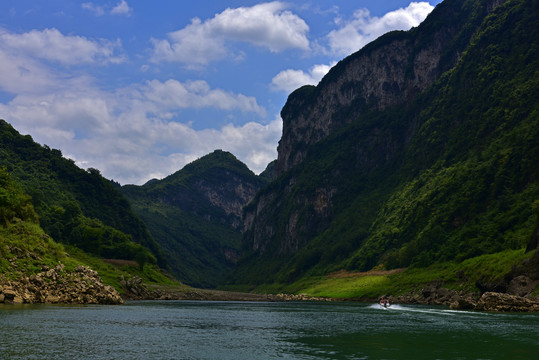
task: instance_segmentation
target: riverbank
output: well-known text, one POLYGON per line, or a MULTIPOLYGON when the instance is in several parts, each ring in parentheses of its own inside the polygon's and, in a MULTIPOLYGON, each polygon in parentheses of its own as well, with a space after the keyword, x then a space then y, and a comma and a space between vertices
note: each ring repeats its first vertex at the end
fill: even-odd
MULTIPOLYGON (((14 270, 8 276, 0 274, 0 303, 43 303, 120 304, 127 300, 190 300, 213 301, 261 301, 266 302, 289 301, 336 301, 375 302, 382 296, 389 298, 392 304, 406 304, 443 305, 453 309, 510 312, 539 312, 538 286, 539 282, 539 253, 527 254, 519 250, 489 255, 467 260, 461 263, 446 263, 423 269, 399 269, 389 270, 377 269, 367 272, 351 272, 341 271, 323 276, 306 277, 292 284, 274 284, 253 289, 234 289, 218 290, 193 288, 170 279, 163 281, 164 275, 154 271, 147 274, 131 264, 112 264, 95 260, 91 266, 105 276, 103 282, 97 271, 82 265, 65 267, 61 262, 53 267, 42 265, 41 270, 30 275, 14 270), (161 281, 152 283, 157 276, 161 281)), ((12 269, 17 269, 17 264, 12 260, 12 269)))
POLYGON ((87 267, 79 265, 72 271, 67 270, 62 263, 52 268, 44 265, 37 274, 29 276, 23 275, 10 279, 0 276, 0 303, 11 303, 20 304, 24 303, 77 304, 122 304, 124 301, 117 290, 111 286, 103 283, 97 272, 87 267))

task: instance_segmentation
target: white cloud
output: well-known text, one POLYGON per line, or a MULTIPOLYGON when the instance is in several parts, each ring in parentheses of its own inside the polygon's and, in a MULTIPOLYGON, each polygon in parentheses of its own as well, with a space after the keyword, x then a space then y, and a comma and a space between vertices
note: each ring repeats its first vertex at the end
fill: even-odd
POLYGON ((380 36, 392 30, 407 30, 420 24, 433 9, 434 7, 427 2, 412 2, 408 7, 399 9, 388 13, 381 17, 371 17, 369 11, 365 9, 357 10, 350 21, 344 21, 341 19, 335 19, 340 28, 329 33, 327 37, 331 53, 339 56, 348 55, 358 50, 368 43, 374 40, 380 36))
POLYGON ((308 73, 301 70, 296 70, 290 69, 282 71, 272 79, 271 87, 275 90, 278 90, 287 92, 291 92, 305 85, 317 85, 319 82, 335 64, 334 62, 332 65, 316 65, 312 67, 308 73))
POLYGON ((112 8, 111 12, 109 12, 113 15, 119 15, 130 16, 133 11, 133 9, 129 6, 125 0, 122 0, 122 1, 112 8))
POLYGON ((94 3, 88 2, 81 4, 81 7, 86 10, 93 12, 97 16, 103 16, 107 14, 114 15, 121 15, 129 17, 133 12, 133 8, 130 7, 125 0, 123 0, 112 7, 111 5, 103 6, 95 5, 94 3))
POLYGON ((259 106, 254 98, 228 92, 221 89, 213 89, 204 81, 180 82, 172 79, 164 82, 155 80, 112 91, 100 90, 90 82, 80 79, 48 92, 46 86, 41 93, 26 93, 18 95, 7 104, 0 103, 0 116, 12 124, 19 132, 31 134, 36 141, 60 149, 81 166, 99 168, 106 177, 125 183, 143 183, 153 177, 163 177, 177 171, 187 163, 216 149, 223 149, 231 152, 256 172, 262 171, 269 162, 276 158, 276 145, 281 133, 281 120, 277 119, 265 125, 253 121, 239 126, 228 124, 218 129, 194 130, 190 124, 181 122, 181 110, 189 108, 215 108, 226 111, 240 111, 265 116, 265 109, 259 106))
POLYGON ((157 80, 149 81, 142 91, 144 98, 154 102, 159 109, 170 109, 199 108, 212 107, 224 110, 239 110, 243 112, 253 112, 261 116, 266 116, 265 109, 258 105, 254 97, 248 97, 244 95, 230 93, 220 89, 211 89, 208 83, 201 80, 195 81, 191 81, 183 83, 173 79, 170 79, 165 82, 161 82, 157 80))
POLYGON ((112 42, 104 39, 96 40, 91 40, 81 36, 63 35, 59 30, 52 28, 53 29, 35 30, 20 34, 17 34, 6 31, 0 32, 0 49, 11 54, 16 55, 25 56, 29 58, 37 58, 60 63, 64 65, 84 64, 93 63, 120 63, 125 61, 125 57, 116 55, 115 51, 122 48, 119 40, 112 42))
POLYGON ((86 2, 88 3, 83 3, 81 6, 83 9, 88 10, 92 12, 97 16, 101 16, 105 15, 106 12, 104 7, 102 6, 98 6, 90 2, 86 2))
POLYGON ((309 41, 306 36, 309 28, 301 18, 286 9, 286 4, 276 1, 256 5, 252 7, 229 8, 210 19, 203 22, 198 18, 192 19, 191 23, 182 29, 168 34, 168 39, 164 40, 152 39, 154 47, 153 62, 166 61, 173 61, 196 65, 205 65, 212 61, 221 59, 228 55, 227 42, 234 41, 247 43, 266 48, 273 52, 278 52, 292 48, 304 50, 309 50, 309 41))

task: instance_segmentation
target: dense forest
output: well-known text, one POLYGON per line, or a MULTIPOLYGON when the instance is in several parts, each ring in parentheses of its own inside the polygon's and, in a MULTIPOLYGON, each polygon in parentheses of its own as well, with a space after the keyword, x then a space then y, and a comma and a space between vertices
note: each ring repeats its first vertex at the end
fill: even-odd
POLYGON ((0 120, 0 164, 13 179, 32 200, 33 207, 39 218, 39 223, 45 232, 58 242, 75 246, 91 254, 104 258, 110 258, 135 260, 142 264, 146 262, 156 263, 165 268, 166 263, 157 244, 151 236, 143 222, 134 215, 128 202, 121 194, 112 182, 102 177, 97 169, 81 170, 73 161, 63 157, 61 151, 37 144, 29 135, 24 136, 20 134, 4 120, 0 120))
MULTIPOLYGON (((538 1, 446 0, 416 29, 389 33, 338 63, 317 86, 304 86, 291 94, 282 112, 284 121, 279 157, 258 177, 230 153, 218 150, 197 160, 162 180, 152 180, 142 186, 122 186, 104 178, 97 169, 81 169, 59 151, 34 142, 30 135, 23 136, 4 120, 0 120, 0 235, 5 244, 0 249, 0 273, 11 276, 14 263, 36 272, 40 265, 65 260, 64 246, 100 259, 118 259, 136 262, 142 270, 145 264, 155 264, 191 286, 246 289, 297 290, 293 285, 340 271, 352 273, 407 268, 412 271, 448 265, 442 271, 455 273, 456 264, 464 264, 475 273, 482 267, 502 277, 528 253, 536 249, 539 236, 539 13, 538 1), (386 67, 364 61, 355 67, 356 62, 384 49, 388 55, 394 43, 409 45, 408 64, 390 60, 386 67), (352 76, 375 65, 389 74, 380 94, 372 87, 367 97, 359 97, 365 82, 352 76), (432 71, 423 73, 414 67, 416 57, 427 52, 439 61, 432 71), (434 50, 444 36, 447 46, 434 50), (401 83, 391 77, 402 73, 401 83), (419 80, 428 75, 428 86, 419 80)), ((405 288, 409 291, 415 275, 409 275, 405 288)))
POLYGON ((261 187, 268 182, 266 173, 258 177, 233 155, 227 152, 217 150, 187 165, 182 169, 161 180, 153 180, 142 186, 128 185, 122 187, 122 192, 131 202, 136 213, 147 225, 151 233, 162 249, 173 274, 187 284, 200 287, 215 287, 225 281, 234 268, 241 251, 242 209, 254 196, 261 187))

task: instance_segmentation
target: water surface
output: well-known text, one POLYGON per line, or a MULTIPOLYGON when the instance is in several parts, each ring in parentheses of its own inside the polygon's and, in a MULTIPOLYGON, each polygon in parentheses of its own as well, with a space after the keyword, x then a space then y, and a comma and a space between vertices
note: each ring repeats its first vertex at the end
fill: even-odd
POLYGON ((404 306, 395 305, 388 309, 375 305, 348 303, 286 303, 150 301, 146 302, 131 302, 121 306, 0 305, 0 358, 5 359, 282 359, 539 359, 539 314, 498 314, 460 311, 452 311, 442 307, 404 306))

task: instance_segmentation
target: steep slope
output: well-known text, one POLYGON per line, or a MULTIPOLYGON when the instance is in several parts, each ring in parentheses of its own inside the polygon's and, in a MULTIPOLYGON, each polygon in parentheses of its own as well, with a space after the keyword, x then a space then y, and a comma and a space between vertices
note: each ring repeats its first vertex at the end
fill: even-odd
POLYGON ((218 150, 201 158, 162 180, 153 180, 142 186, 127 185, 122 188, 123 193, 132 201, 134 210, 144 221, 163 250, 174 274, 186 284, 204 287, 215 287, 229 274, 238 257, 241 244, 242 209, 266 182, 254 174, 230 153, 218 150))
POLYGON ((38 216, 35 212, 30 198, 10 176, 4 168, 0 169, 0 303, 70 302, 75 303, 124 303, 117 291, 110 286, 103 284, 96 272, 83 266, 75 260, 67 257, 62 245, 56 243, 42 231, 38 223, 38 216))
POLYGON ((408 103, 437 80, 443 72, 453 67, 461 56, 475 32, 489 12, 503 1, 499 0, 477 1, 473 0, 445 1, 437 6, 420 26, 409 31, 396 31, 388 33, 340 62, 326 75, 318 86, 305 86, 291 94, 281 113, 283 120, 283 133, 278 148, 277 174, 281 174, 298 164, 304 159, 309 145, 314 144, 338 129, 354 120, 360 115, 373 110, 382 110, 388 107, 408 103))
POLYGON ((446 0, 417 29, 386 35, 338 64, 316 88, 304 87, 291 94, 283 110, 284 125, 277 165, 278 179, 261 191, 245 211, 245 250, 251 254, 240 261, 234 282, 252 284, 293 281, 306 273, 324 273, 341 269, 368 270, 379 264, 389 268, 408 266, 426 266, 438 261, 466 259, 478 255, 525 247, 538 225, 532 213, 532 203, 539 198, 539 81, 538 5, 536 1, 446 0))
POLYGON ((87 252, 104 258, 135 259, 142 263, 148 261, 157 262, 162 266, 166 265, 157 245, 142 222, 132 211, 128 202, 110 181, 103 178, 97 169, 83 170, 77 167, 74 162, 63 157, 60 151, 36 144, 29 135, 23 136, 4 120, 0 120, 0 166, 3 166, 30 196, 41 226, 55 241, 76 246, 87 252))

